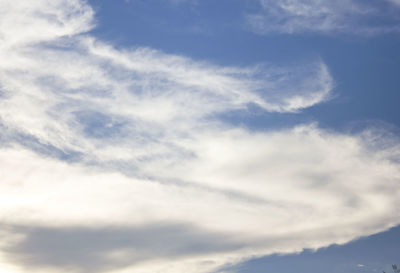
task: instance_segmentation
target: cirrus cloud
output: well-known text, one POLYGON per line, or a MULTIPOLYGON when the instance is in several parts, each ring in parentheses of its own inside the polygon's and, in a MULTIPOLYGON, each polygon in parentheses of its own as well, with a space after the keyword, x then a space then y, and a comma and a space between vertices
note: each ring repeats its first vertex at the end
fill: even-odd
POLYGON ((253 104, 267 112, 294 113, 328 100, 332 95, 333 81, 325 64, 320 61, 294 67, 271 67, 264 65, 249 67, 223 67, 146 48, 118 50, 108 43, 97 39, 87 32, 94 27, 92 9, 83 1, 0 1, 4 11, 0 20, 0 36, 3 42, 0 48, 0 106, 1 226, 0 263, 11 273, 28 272, 33 268, 44 272, 211 272, 228 262, 236 262, 254 256, 275 253, 287 253, 339 243, 386 229, 399 223, 399 141, 382 137, 372 128, 357 135, 344 134, 323 130, 314 124, 299 125, 293 128, 264 131, 254 131, 224 123, 218 115, 234 110, 245 110, 253 104))
POLYGON ((382 1, 369 1, 347 0, 334 1, 322 0, 258 0, 263 10, 260 12, 246 16, 252 29, 259 34, 278 33, 292 34, 301 33, 338 34, 352 34, 369 36, 400 31, 400 18, 398 15, 398 1, 394 0, 382 1))

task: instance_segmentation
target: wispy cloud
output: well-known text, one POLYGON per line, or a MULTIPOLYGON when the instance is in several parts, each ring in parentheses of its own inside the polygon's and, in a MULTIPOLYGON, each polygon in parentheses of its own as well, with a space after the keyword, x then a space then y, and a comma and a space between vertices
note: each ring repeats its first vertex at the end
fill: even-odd
POLYGON ((400 1, 398 0, 388 0, 388 1, 398 5, 400 5, 400 1))
POLYGON ((0 261, 10 273, 28 272, 33 267, 42 272, 172 272, 209 272, 228 262, 235 262, 251 256, 279 252, 294 252, 306 247, 315 248, 333 243, 342 243, 359 236, 379 231, 399 223, 399 148, 397 139, 389 144, 372 129, 358 135, 346 135, 320 129, 317 125, 300 125, 294 128, 265 132, 256 132, 226 124, 218 116, 226 111, 245 110, 250 105, 256 105, 267 112, 296 112, 331 98, 334 83, 325 64, 321 60, 295 67, 273 67, 262 65, 251 67, 223 67, 145 48, 119 50, 87 33, 94 26, 92 9, 83 1, 0 1, 1 10, 7 10, 0 18, 0 112, 1 220, 0 261))
POLYGON ((303 33, 337 34, 340 33, 362 35, 368 36, 373 35, 400 31, 400 21, 398 4, 398 0, 378 1, 374 1, 342 0, 338 1, 318 0, 259 0, 262 11, 247 17, 249 23, 253 30, 261 34, 274 33, 288 33, 286 34, 303 33))

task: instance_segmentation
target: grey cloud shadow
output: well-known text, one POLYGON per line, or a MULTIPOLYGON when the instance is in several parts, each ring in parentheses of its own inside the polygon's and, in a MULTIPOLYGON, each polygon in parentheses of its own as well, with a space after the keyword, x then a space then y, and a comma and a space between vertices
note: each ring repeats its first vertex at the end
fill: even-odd
POLYGON ((105 272, 130 266, 144 261, 175 258, 187 256, 236 250, 244 247, 243 243, 239 243, 233 235, 220 234, 203 230, 193 226, 182 224, 155 224, 136 227, 101 227, 97 228, 77 227, 66 227, 60 228, 16 226, 7 229, 13 233, 22 234, 24 239, 13 245, 3 249, 9 259, 20 266, 34 270, 46 268, 70 272, 105 272))

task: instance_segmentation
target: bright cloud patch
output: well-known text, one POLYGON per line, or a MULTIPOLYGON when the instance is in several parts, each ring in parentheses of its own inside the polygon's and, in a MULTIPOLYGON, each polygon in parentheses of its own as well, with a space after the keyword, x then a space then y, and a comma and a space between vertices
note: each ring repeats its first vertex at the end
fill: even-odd
POLYGON ((256 255, 298 251, 305 247, 316 248, 334 243, 343 243, 354 238, 383 230, 399 223, 399 149, 397 141, 389 143, 372 130, 359 135, 347 135, 321 130, 315 125, 300 125, 291 129, 263 132, 255 132, 225 124, 218 118, 220 114, 254 105, 270 112, 295 112, 330 99, 333 83, 328 70, 322 61, 294 67, 221 67, 159 52, 147 48, 120 50, 85 33, 92 28, 92 9, 81 1, 44 1, 0 1, 1 10, 7 10, 0 18, 0 123, 0 188, 1 194, 0 265, 11 273, 38 271, 43 272, 210 272, 229 262, 235 262, 256 255))
POLYGON ((263 33, 286 33, 291 34, 295 33, 314 32, 326 34, 347 33, 361 35, 373 35, 400 31, 399 1, 395 0, 381 1, 377 1, 341 0, 337 1, 321 0, 259 0, 262 7, 262 12, 248 16, 249 23, 256 32, 263 33))

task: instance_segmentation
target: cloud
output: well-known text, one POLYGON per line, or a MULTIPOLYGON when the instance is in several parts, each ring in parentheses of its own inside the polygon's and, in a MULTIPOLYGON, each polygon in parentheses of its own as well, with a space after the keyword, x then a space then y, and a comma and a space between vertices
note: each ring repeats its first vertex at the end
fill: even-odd
POLYGON ((388 0, 388 1, 393 3, 394 4, 400 5, 400 1, 398 0, 388 0))
POLYGON ((249 24, 254 31, 261 34, 274 33, 284 33, 288 34, 303 33, 336 34, 340 33, 347 34, 365 35, 367 36, 395 32, 400 32, 400 19, 398 15, 398 7, 393 5, 398 5, 398 1, 369 1, 347 0, 334 1, 316 0, 259 0, 260 4, 262 8, 262 12, 252 14, 247 17, 249 24))
POLYGON ((179 56, 168 55, 146 48, 118 51, 109 45, 81 32, 89 30, 93 23, 89 19, 92 14, 90 8, 79 2, 71 2, 72 8, 58 1, 52 3, 54 10, 35 12, 44 3, 26 4, 27 21, 37 21, 42 23, 19 22, 11 11, 3 17, 6 41, 1 52, 2 58, 0 77, 3 93, 0 112, 2 123, 8 134, 27 139, 67 154, 81 154, 86 161, 130 159, 138 160, 157 154, 181 153, 174 142, 179 142, 179 136, 217 121, 210 121, 211 117, 230 110, 245 109, 249 105, 257 105, 267 111, 282 112, 294 112, 330 99, 333 82, 325 65, 319 61, 298 67, 274 69, 262 66, 245 68, 221 67, 195 61, 179 56), (21 40, 21 29, 29 33, 46 33, 21 40), (51 12, 56 13, 49 22, 44 19, 51 12), (74 14, 73 9, 81 6, 74 14), (44 21, 50 25, 47 30, 44 21))
POLYGON ((320 129, 316 124, 299 125, 293 128, 265 131, 253 131, 224 123, 219 115, 235 110, 246 112, 255 105, 266 112, 293 113, 330 99, 334 83, 325 64, 320 60, 296 66, 276 67, 261 65, 250 67, 223 67, 145 48, 118 49, 88 33, 94 26, 92 9, 83 1, 0 1, 3 12, 0 21, 0 91, 0 181, 1 201, 0 264, 11 273, 25 273, 34 267, 41 272, 171 272, 211 272, 228 262, 235 262, 258 255, 295 252, 305 247, 316 248, 334 243, 343 243, 360 236, 384 230, 399 223, 399 141, 393 137, 382 136, 373 128, 358 134, 342 134, 320 129))
POLYGON ((205 231, 199 231, 194 227, 182 225, 153 224, 131 228, 123 227, 79 228, 17 227, 12 227, 13 232, 23 234, 24 239, 6 250, 9 256, 18 263, 22 263, 28 269, 48 267, 49 270, 62 268, 67 269, 71 272, 104 272, 119 268, 129 267, 133 264, 138 264, 159 259, 174 259, 211 252, 216 253, 234 249, 240 249, 241 245, 234 242, 234 238, 228 239, 226 234, 215 234, 205 231))

